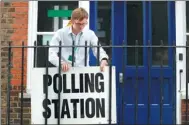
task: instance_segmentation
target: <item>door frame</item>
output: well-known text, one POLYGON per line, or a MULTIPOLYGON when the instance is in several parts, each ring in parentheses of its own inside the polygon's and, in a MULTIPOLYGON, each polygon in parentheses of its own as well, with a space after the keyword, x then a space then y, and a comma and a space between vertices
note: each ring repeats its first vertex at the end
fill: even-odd
MULTIPOLYGON (((181 102, 182 100, 182 95, 185 95, 185 91, 182 90, 185 90, 186 78, 186 49, 184 48, 176 48, 176 124, 181 124, 182 122, 182 110, 181 112, 182 106, 181 102), (179 60, 179 54, 183 54, 183 60, 179 60), (182 70, 183 71, 180 79, 180 70, 182 70), (180 84, 180 80, 181 78, 181 82, 180 84), (180 87, 181 84, 181 89, 180 87)), ((175 9, 176 25, 176 46, 186 46, 186 1, 175 1, 175 9)))

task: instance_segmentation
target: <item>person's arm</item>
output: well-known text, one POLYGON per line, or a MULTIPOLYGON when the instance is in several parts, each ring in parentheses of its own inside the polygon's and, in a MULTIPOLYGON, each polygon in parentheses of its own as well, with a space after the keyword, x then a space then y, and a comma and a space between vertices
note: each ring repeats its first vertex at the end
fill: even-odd
MULTIPOLYGON (((58 55, 59 51, 59 47, 50 47, 53 46, 59 46, 59 42, 61 41, 62 43, 61 43, 63 46, 63 40, 62 42, 60 36, 58 31, 57 31, 52 38, 49 44, 50 45, 49 50, 49 61, 54 65, 58 67, 59 65, 59 59, 58 55)), ((61 65, 63 61, 61 57, 61 65)))
MULTIPOLYGON (((108 56, 105 51, 101 46, 99 49, 99 59, 100 63, 102 60, 106 60, 108 62, 109 57, 108 56)), ((92 32, 91 42, 92 46, 98 46, 98 37, 94 34, 96 33, 92 32)), ((99 47, 92 47, 93 54, 94 54, 97 59, 98 48, 99 47)))

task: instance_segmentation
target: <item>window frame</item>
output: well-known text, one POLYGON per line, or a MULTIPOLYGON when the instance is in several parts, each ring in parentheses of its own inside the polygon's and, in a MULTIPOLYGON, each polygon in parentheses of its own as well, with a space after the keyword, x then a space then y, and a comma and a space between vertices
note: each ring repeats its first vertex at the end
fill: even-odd
MULTIPOLYGON (((34 41, 38 40, 37 39, 37 35, 48 34, 54 34, 54 32, 37 32, 37 27, 38 11, 38 1, 29 1, 28 18, 28 46, 32 46, 34 45, 34 41)), ((34 67, 34 49, 32 48, 28 48, 27 57, 27 74, 26 93, 30 94, 31 92, 31 71, 34 67)), ((89 13, 89 1, 78 1, 78 7, 82 7, 85 8, 88 13, 89 13)), ((89 28, 89 24, 90 26, 89 22, 86 27, 89 28)))

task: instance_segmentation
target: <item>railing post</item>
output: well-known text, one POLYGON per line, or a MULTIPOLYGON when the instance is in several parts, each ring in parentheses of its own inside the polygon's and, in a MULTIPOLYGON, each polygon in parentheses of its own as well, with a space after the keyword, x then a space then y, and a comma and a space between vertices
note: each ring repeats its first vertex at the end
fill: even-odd
MULTIPOLYGON (((58 84, 59 82, 58 89, 58 125, 60 125, 60 108, 61 110, 60 105, 60 98, 61 90, 60 92, 61 85, 61 81, 62 81, 61 77, 61 73, 62 67, 61 62, 62 48, 62 43, 60 40, 59 45, 59 63, 58 70, 59 76, 59 80, 58 84)), ((72 66, 73 64, 73 55, 72 57, 72 66)))
MULTIPOLYGON (((109 125, 113 124, 111 123, 112 121, 112 109, 111 111, 112 105, 112 57, 110 56, 109 59, 109 125)), ((111 56, 112 54, 112 44, 110 41, 110 54, 111 56)))
POLYGON ((7 106, 6 121, 6 125, 10 125, 10 96, 11 82, 11 69, 12 65, 11 60, 12 55, 10 54, 12 54, 11 47, 11 42, 9 42, 8 53, 8 76, 7 91, 7 106))
POLYGON ((33 61, 34 67, 37 67, 37 50, 38 50, 37 46, 37 42, 35 40, 34 43, 34 63, 33 61))
MULTIPOLYGON (((163 85, 164 80, 163 75, 163 59, 161 56, 160 69, 161 67, 160 72, 160 124, 162 125, 163 123, 163 115, 162 117, 163 111, 163 97, 164 99, 163 95, 164 97, 163 91, 163 87, 164 83, 163 85)), ((160 45, 162 49, 163 46, 163 42, 161 39, 160 43, 161 41, 160 45)), ((163 51, 161 51, 161 52, 163 56, 163 51)))
POLYGON ((173 42, 173 50, 172 48, 173 52, 173 79, 172 77, 173 81, 173 90, 172 88, 173 94, 172 98, 173 112, 173 117, 172 115, 173 122, 171 123, 176 124, 176 109, 175 100, 174 102, 176 95, 176 44, 174 40, 173 42))
POLYGON ((87 41, 85 41, 85 53, 84 51, 85 57, 85 63, 84 61, 85 64, 83 65, 87 66, 87 48, 88 50, 87 45, 87 41))
POLYGON ((125 99, 124 101, 125 97, 124 99, 125 95, 125 80, 126 74, 125 76, 126 70, 126 59, 125 61, 126 55, 126 43, 123 39, 123 43, 122 50, 123 48, 123 52, 122 56, 123 54, 122 59, 123 59, 122 68, 123 77, 122 84, 122 123, 120 123, 124 125, 125 123, 125 119, 124 121, 125 115, 125 99))
POLYGON ((22 52, 21 63, 22 61, 21 65, 22 63, 21 70, 21 108, 20 106, 21 110, 20 115, 21 115, 20 120, 20 124, 23 125, 23 93, 24 85, 23 87, 24 83, 24 40, 22 43, 22 49, 21 47, 22 52))
POLYGON ((138 79, 139 81, 138 74, 138 40, 136 40, 135 49, 135 58, 136 72, 136 77, 135 90, 135 124, 137 124, 138 118, 138 79))
POLYGON ((100 64, 99 60, 100 56, 100 44, 98 40, 98 44, 96 45, 98 45, 97 50, 97 57, 96 62, 97 60, 97 66, 101 65, 100 64))
POLYGON ((75 41, 73 39, 72 48, 72 68, 74 66, 75 58, 75 41))
POLYGON ((151 117, 150 118, 151 114, 151 100, 150 102, 151 95, 150 97, 151 91, 151 50, 150 41, 148 41, 148 52, 147 50, 148 54, 148 125, 150 125, 150 121, 151 117))
MULTIPOLYGON (((45 100, 46 104, 45 102, 46 107, 48 107, 48 102, 47 104, 48 96, 48 78, 49 70, 48 72, 49 64, 48 62, 49 58, 49 51, 48 53, 49 47, 49 41, 47 41, 47 47, 45 47, 45 51, 46 61, 46 68, 45 66, 46 73, 45 84, 45 88, 44 88, 46 92, 45 93, 45 98, 46 102, 45 100)), ((47 115, 48 111, 47 113, 47 108, 45 108, 46 117, 45 118, 45 125, 49 124, 48 123, 48 119, 47 115)))
MULTIPOLYGON (((185 112, 185 116, 186 114, 185 118, 186 124, 188 123, 188 81, 189 79, 187 74, 186 76, 186 100, 185 98, 186 104, 186 105, 185 109, 186 107, 185 112)), ((187 46, 186 49, 186 55, 189 51, 189 50, 187 46)), ((187 63, 186 62, 186 64, 187 64, 187 63)), ((186 71, 187 73, 187 70, 186 71)))

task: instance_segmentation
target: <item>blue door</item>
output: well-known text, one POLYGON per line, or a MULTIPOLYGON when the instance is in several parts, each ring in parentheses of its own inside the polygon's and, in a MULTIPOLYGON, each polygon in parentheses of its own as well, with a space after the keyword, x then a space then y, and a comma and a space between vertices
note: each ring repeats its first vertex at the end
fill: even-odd
MULTIPOLYGON (((113 63, 116 67, 116 74, 117 82, 116 80, 117 98, 117 118, 119 124, 175 124, 175 114, 176 108, 175 102, 176 98, 175 93, 175 59, 174 57, 175 49, 166 47, 164 46, 170 46, 175 45, 175 3, 173 2, 159 1, 155 2, 117 1, 112 1, 110 9, 111 13, 110 18, 111 25, 110 28, 112 44, 117 46, 124 45, 127 47, 124 49, 120 47, 113 48, 112 55, 113 63), (120 75, 124 73, 124 79, 120 81, 120 75), (155 47, 146 47, 149 45, 157 46, 155 47), (144 47, 136 47, 136 45, 141 46, 146 46, 144 47)), ((90 27, 97 32, 98 3, 94 1, 90 3, 90 27)), ((95 63, 94 59, 92 58, 91 64, 95 63)), ((107 18, 103 21, 109 20, 107 18)))

